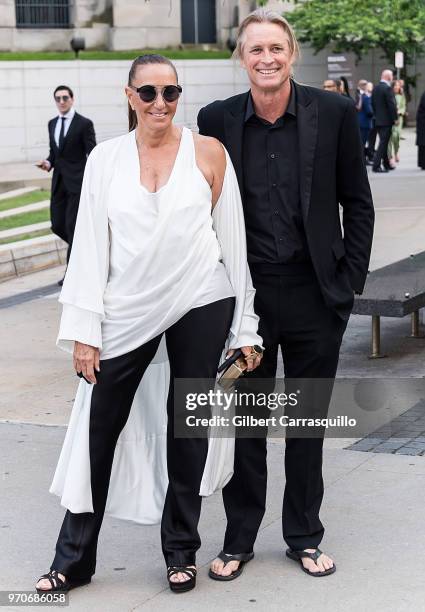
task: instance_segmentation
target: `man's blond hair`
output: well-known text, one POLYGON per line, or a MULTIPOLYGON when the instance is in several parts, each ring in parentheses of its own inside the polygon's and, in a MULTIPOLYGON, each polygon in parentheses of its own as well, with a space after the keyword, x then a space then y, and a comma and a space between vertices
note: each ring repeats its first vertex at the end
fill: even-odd
POLYGON ((239 26, 237 36, 236 47, 232 56, 237 59, 241 59, 246 29, 251 23, 270 23, 279 25, 284 31, 287 34, 291 53, 296 59, 299 57, 299 46, 294 32, 288 21, 283 16, 276 12, 265 8, 258 8, 245 17, 239 26))

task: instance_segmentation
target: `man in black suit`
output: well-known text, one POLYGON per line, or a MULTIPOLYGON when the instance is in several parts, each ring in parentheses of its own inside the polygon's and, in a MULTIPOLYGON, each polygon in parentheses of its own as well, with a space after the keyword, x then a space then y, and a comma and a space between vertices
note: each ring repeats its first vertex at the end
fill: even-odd
POLYGON ((49 171, 53 168, 51 200, 51 215, 52 231, 68 244, 67 260, 69 261, 78 210, 79 201, 86 161, 89 154, 96 144, 95 132, 92 121, 75 112, 73 107, 74 101, 73 91, 67 86, 61 85, 54 90, 54 97, 59 114, 48 122, 50 150, 48 158, 39 162, 38 166, 44 170, 49 171))
POLYGON ((393 78, 393 74, 391 70, 384 70, 381 75, 380 83, 374 87, 372 94, 372 104, 375 120, 375 124, 379 138, 379 145, 373 160, 373 172, 383 173, 396 168, 391 166, 388 156, 388 146, 391 135, 392 126, 398 122, 398 116, 396 100, 391 86, 393 78))
MULTIPOLYGON (((298 84, 291 77, 292 65, 298 54, 297 41, 287 21, 279 14, 259 8, 244 20, 240 26, 236 51, 250 79, 251 91, 223 101, 216 101, 200 110, 198 121, 200 133, 218 138, 229 151, 239 182, 245 213, 249 265, 256 290, 255 309, 260 318, 260 330, 265 348, 262 363, 252 376, 273 379, 276 373, 278 350, 281 346, 286 378, 314 378, 335 379, 340 346, 356 293, 362 293, 367 273, 373 232, 374 214, 354 103, 343 96, 298 84), (339 204, 343 207, 343 237, 340 223, 339 204)), ((285 457, 286 481, 282 518, 283 536, 289 548, 287 554, 299 561, 307 572, 322 576, 336 571, 333 560, 317 549, 325 531, 318 515, 323 495, 322 464, 323 438, 287 438, 285 457)), ((222 554, 212 564, 210 577, 220 580, 237 578, 241 569, 240 563, 249 560, 265 508, 267 470, 265 438, 236 438, 234 476, 222 492, 228 522, 222 554)))

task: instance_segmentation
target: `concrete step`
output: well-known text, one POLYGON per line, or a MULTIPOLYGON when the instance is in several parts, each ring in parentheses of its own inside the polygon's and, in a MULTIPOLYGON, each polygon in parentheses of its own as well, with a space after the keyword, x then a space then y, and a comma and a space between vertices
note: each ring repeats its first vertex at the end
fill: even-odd
POLYGON ((45 222, 42 222, 35 224, 24 226, 19 227, 11 229, 0 231, 0 239, 8 238, 16 236, 23 234, 50 228, 51 226, 50 220, 45 222))
POLYGON ((0 245, 0 282, 19 276, 66 263, 67 244, 53 234, 48 235, 26 240, 0 245))
POLYGON ((51 201, 47 200, 42 201, 11 209, 6 210, 4 211, 0 211, 0 219, 3 218, 17 215, 23 213, 44 209, 49 207, 51 201))
MULTIPOLYGON (((51 188, 51 176, 36 178, 31 177, 27 179, 23 178, 17 178, 16 180, 10 179, 6 177, 0 176, 0 194, 5 193, 9 191, 21 188, 37 186, 37 189, 41 189, 49 191, 51 188)), ((0 172, 4 171, 2 164, 0 167, 0 172)))
POLYGON ((3 193, 0 193, 0 201, 11 198, 19 196, 36 191, 39 189, 37 186, 30 186, 28 187, 24 187, 7 191, 3 193))

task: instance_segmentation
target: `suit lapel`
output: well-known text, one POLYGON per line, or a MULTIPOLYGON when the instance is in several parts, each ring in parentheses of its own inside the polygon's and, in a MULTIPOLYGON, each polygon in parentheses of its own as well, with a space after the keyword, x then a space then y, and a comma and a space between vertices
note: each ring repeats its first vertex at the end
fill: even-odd
POLYGON ((298 133, 299 157, 300 198, 304 225, 306 225, 310 206, 312 181, 314 162, 318 130, 318 105, 317 100, 311 97, 307 89, 294 82, 296 90, 297 98, 297 127, 298 133))
POLYGON ((226 110, 224 116, 224 125, 226 142, 226 146, 234 166, 241 194, 243 193, 243 176, 242 155, 243 137, 244 119, 246 104, 248 93, 238 96, 231 106, 226 110))
POLYGON ((56 127, 57 119, 53 119, 49 124, 49 128, 50 140, 56 152, 59 150, 55 140, 55 131, 56 127))

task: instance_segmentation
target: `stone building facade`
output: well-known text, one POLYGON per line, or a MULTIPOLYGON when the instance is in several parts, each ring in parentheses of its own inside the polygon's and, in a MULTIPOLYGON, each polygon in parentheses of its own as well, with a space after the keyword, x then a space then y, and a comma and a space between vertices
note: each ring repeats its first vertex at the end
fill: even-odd
MULTIPOLYGON (((87 49, 100 49, 120 50, 144 48, 161 48, 183 44, 216 44, 224 46, 243 17, 257 6, 255 0, 0 0, 0 51, 41 51, 68 50, 71 37, 84 36, 87 49)), ((269 1, 269 7, 283 11, 289 8, 289 3, 278 0, 269 1)))

